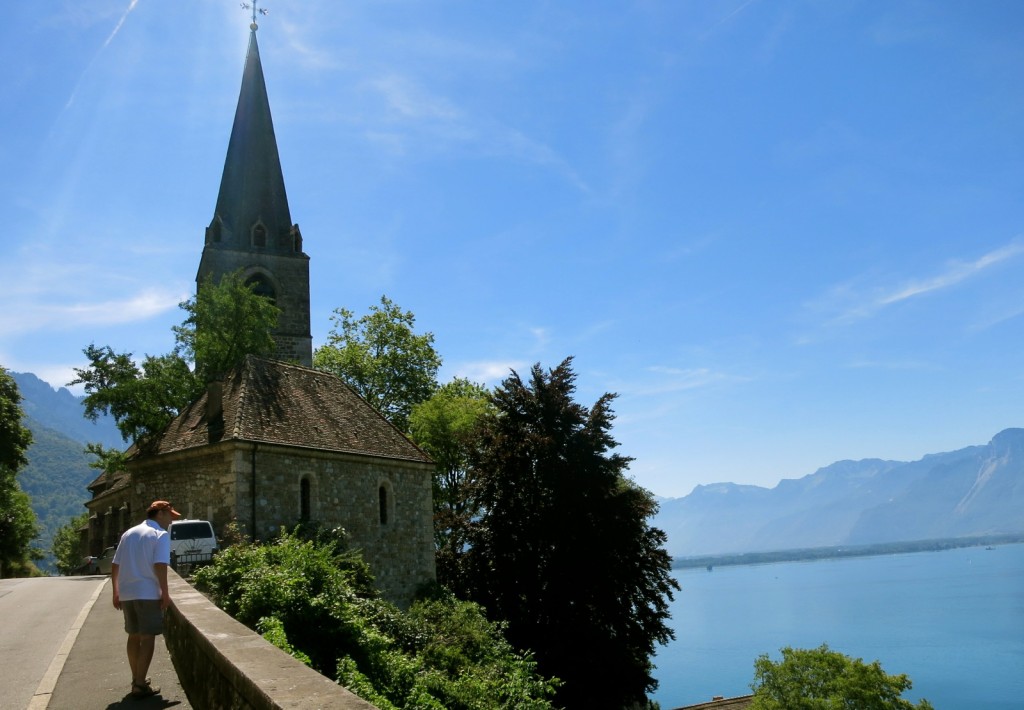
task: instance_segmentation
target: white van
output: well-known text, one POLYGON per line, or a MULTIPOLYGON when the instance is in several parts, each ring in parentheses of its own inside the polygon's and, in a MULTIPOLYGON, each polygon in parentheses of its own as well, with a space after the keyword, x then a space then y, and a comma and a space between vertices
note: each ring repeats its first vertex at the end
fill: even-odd
POLYGON ((204 520, 197 520, 184 519, 171 522, 169 529, 172 561, 172 566, 178 562, 188 564, 209 562, 218 549, 217 542, 211 522, 204 520))

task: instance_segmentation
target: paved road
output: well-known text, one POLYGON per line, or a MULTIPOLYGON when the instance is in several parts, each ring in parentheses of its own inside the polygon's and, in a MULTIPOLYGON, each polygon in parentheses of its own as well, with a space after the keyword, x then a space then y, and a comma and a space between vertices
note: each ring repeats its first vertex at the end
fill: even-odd
POLYGON ((174 707, 184 710, 191 708, 179 684, 163 641, 158 639, 150 674, 154 685, 161 686, 161 695, 143 700, 134 700, 128 694, 131 678, 125 653, 126 638, 121 614, 111 606, 109 579, 104 576, 87 576, 0 580, 0 710, 45 710, 80 710, 126 708, 137 710, 174 707))
POLYGON ((104 580, 98 577, 71 577, 59 579, 61 583, 54 583, 58 578, 0 579, 0 666, 4 680, 0 685, 0 708, 26 708, 29 704, 80 613, 94 595, 98 593, 104 580))

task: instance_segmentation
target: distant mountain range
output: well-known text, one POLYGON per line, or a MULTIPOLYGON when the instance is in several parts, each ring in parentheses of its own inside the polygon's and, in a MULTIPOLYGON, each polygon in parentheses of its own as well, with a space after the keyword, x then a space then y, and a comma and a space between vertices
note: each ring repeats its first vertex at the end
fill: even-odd
POLYGON ((55 389, 32 373, 12 373, 23 399, 21 406, 25 416, 24 424, 32 431, 34 441, 27 454, 29 465, 17 476, 21 487, 30 495, 33 508, 41 525, 41 534, 34 544, 48 556, 40 566, 52 570, 50 550, 53 533, 75 516, 85 512, 85 502, 90 496, 86 486, 100 473, 88 465, 92 458, 84 453, 85 443, 98 442, 112 448, 121 448, 125 445, 111 417, 102 417, 95 423, 85 419, 82 400, 65 388, 55 389))
MULTIPOLYGON (((796 480, 783 480, 773 488, 721 483, 699 486, 687 497, 663 500, 653 524, 668 533, 668 551, 674 556, 711 555, 845 545, 858 545, 1024 532, 1024 429, 1006 429, 995 436, 987 445, 972 446, 954 452, 933 454, 912 463, 880 460, 840 461, 796 480)), ((96 424, 84 418, 82 400, 63 387, 56 390, 31 373, 11 373, 24 399, 22 406, 36 441, 27 453, 31 464, 19 477, 45 530, 37 544, 48 553, 52 532, 82 511, 89 496, 86 486, 98 473, 82 450, 88 441, 119 448, 125 446, 111 418, 103 417, 96 424)))
POLYGON ((957 451, 929 455, 913 463, 872 459, 836 462, 800 479, 782 481, 773 488, 725 483, 698 486, 687 497, 663 500, 653 523, 668 535, 668 551, 674 556, 710 555, 846 545, 858 545, 1024 532, 1024 429, 1004 429, 986 445, 972 446, 957 451))

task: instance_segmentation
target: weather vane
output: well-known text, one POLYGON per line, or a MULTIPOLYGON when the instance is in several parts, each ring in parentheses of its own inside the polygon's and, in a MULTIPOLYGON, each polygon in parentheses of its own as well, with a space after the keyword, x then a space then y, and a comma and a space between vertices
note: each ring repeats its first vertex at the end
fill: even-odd
POLYGON ((251 29, 256 30, 258 27, 256 20, 257 13, 266 16, 269 11, 264 8, 257 8, 258 0, 253 0, 251 4, 246 2, 241 3, 241 7, 248 10, 251 9, 252 13, 252 18, 251 29))

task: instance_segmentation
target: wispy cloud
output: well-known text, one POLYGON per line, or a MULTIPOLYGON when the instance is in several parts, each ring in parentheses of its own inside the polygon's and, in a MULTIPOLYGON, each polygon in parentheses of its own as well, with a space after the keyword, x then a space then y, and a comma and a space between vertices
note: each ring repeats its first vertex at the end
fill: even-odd
POLYGON ((125 324, 144 320, 176 308, 189 295, 160 289, 147 289, 126 298, 96 302, 79 301, 61 304, 45 303, 22 303, 17 307, 4 309, 0 314, 0 335, 8 336, 46 329, 70 329, 88 326, 125 324))
POLYGON ((128 16, 136 6, 139 0, 130 0, 129 5, 122 15, 114 28, 103 44, 101 49, 105 49, 112 41, 124 24, 128 16))
POLYGON ((489 156, 508 158, 551 170, 585 194, 591 190, 588 184, 564 158, 550 146, 531 137, 518 128, 488 117, 475 115, 451 99, 432 90, 425 84, 406 74, 392 72, 369 80, 365 86, 382 100, 384 116, 367 119, 367 138, 400 154, 408 154, 415 145, 433 152, 441 150, 462 149, 489 156))
POLYGON ((729 381, 740 381, 745 379, 706 367, 688 368, 681 368, 666 366, 651 366, 646 368, 646 372, 652 375, 644 384, 623 385, 616 389, 625 394, 644 396, 659 395, 703 388, 729 381))
POLYGON ((1024 239, 1018 237, 1006 245, 987 253, 972 261, 953 260, 949 262, 943 270, 933 275, 907 280, 894 286, 884 286, 867 289, 848 283, 835 287, 822 304, 812 304, 816 309, 838 311, 829 321, 829 325, 842 325, 869 318, 885 309, 910 300, 954 287, 1024 253, 1024 239))
POLYGON ((491 386, 496 385, 506 378, 513 369, 522 375, 526 372, 531 365, 521 360, 492 360, 463 363, 454 367, 454 376, 465 378, 471 381, 491 386))
POLYGON ((904 360, 892 361, 870 360, 856 360, 846 364, 849 369, 872 369, 896 371, 940 371, 944 369, 935 363, 921 360, 904 360))

